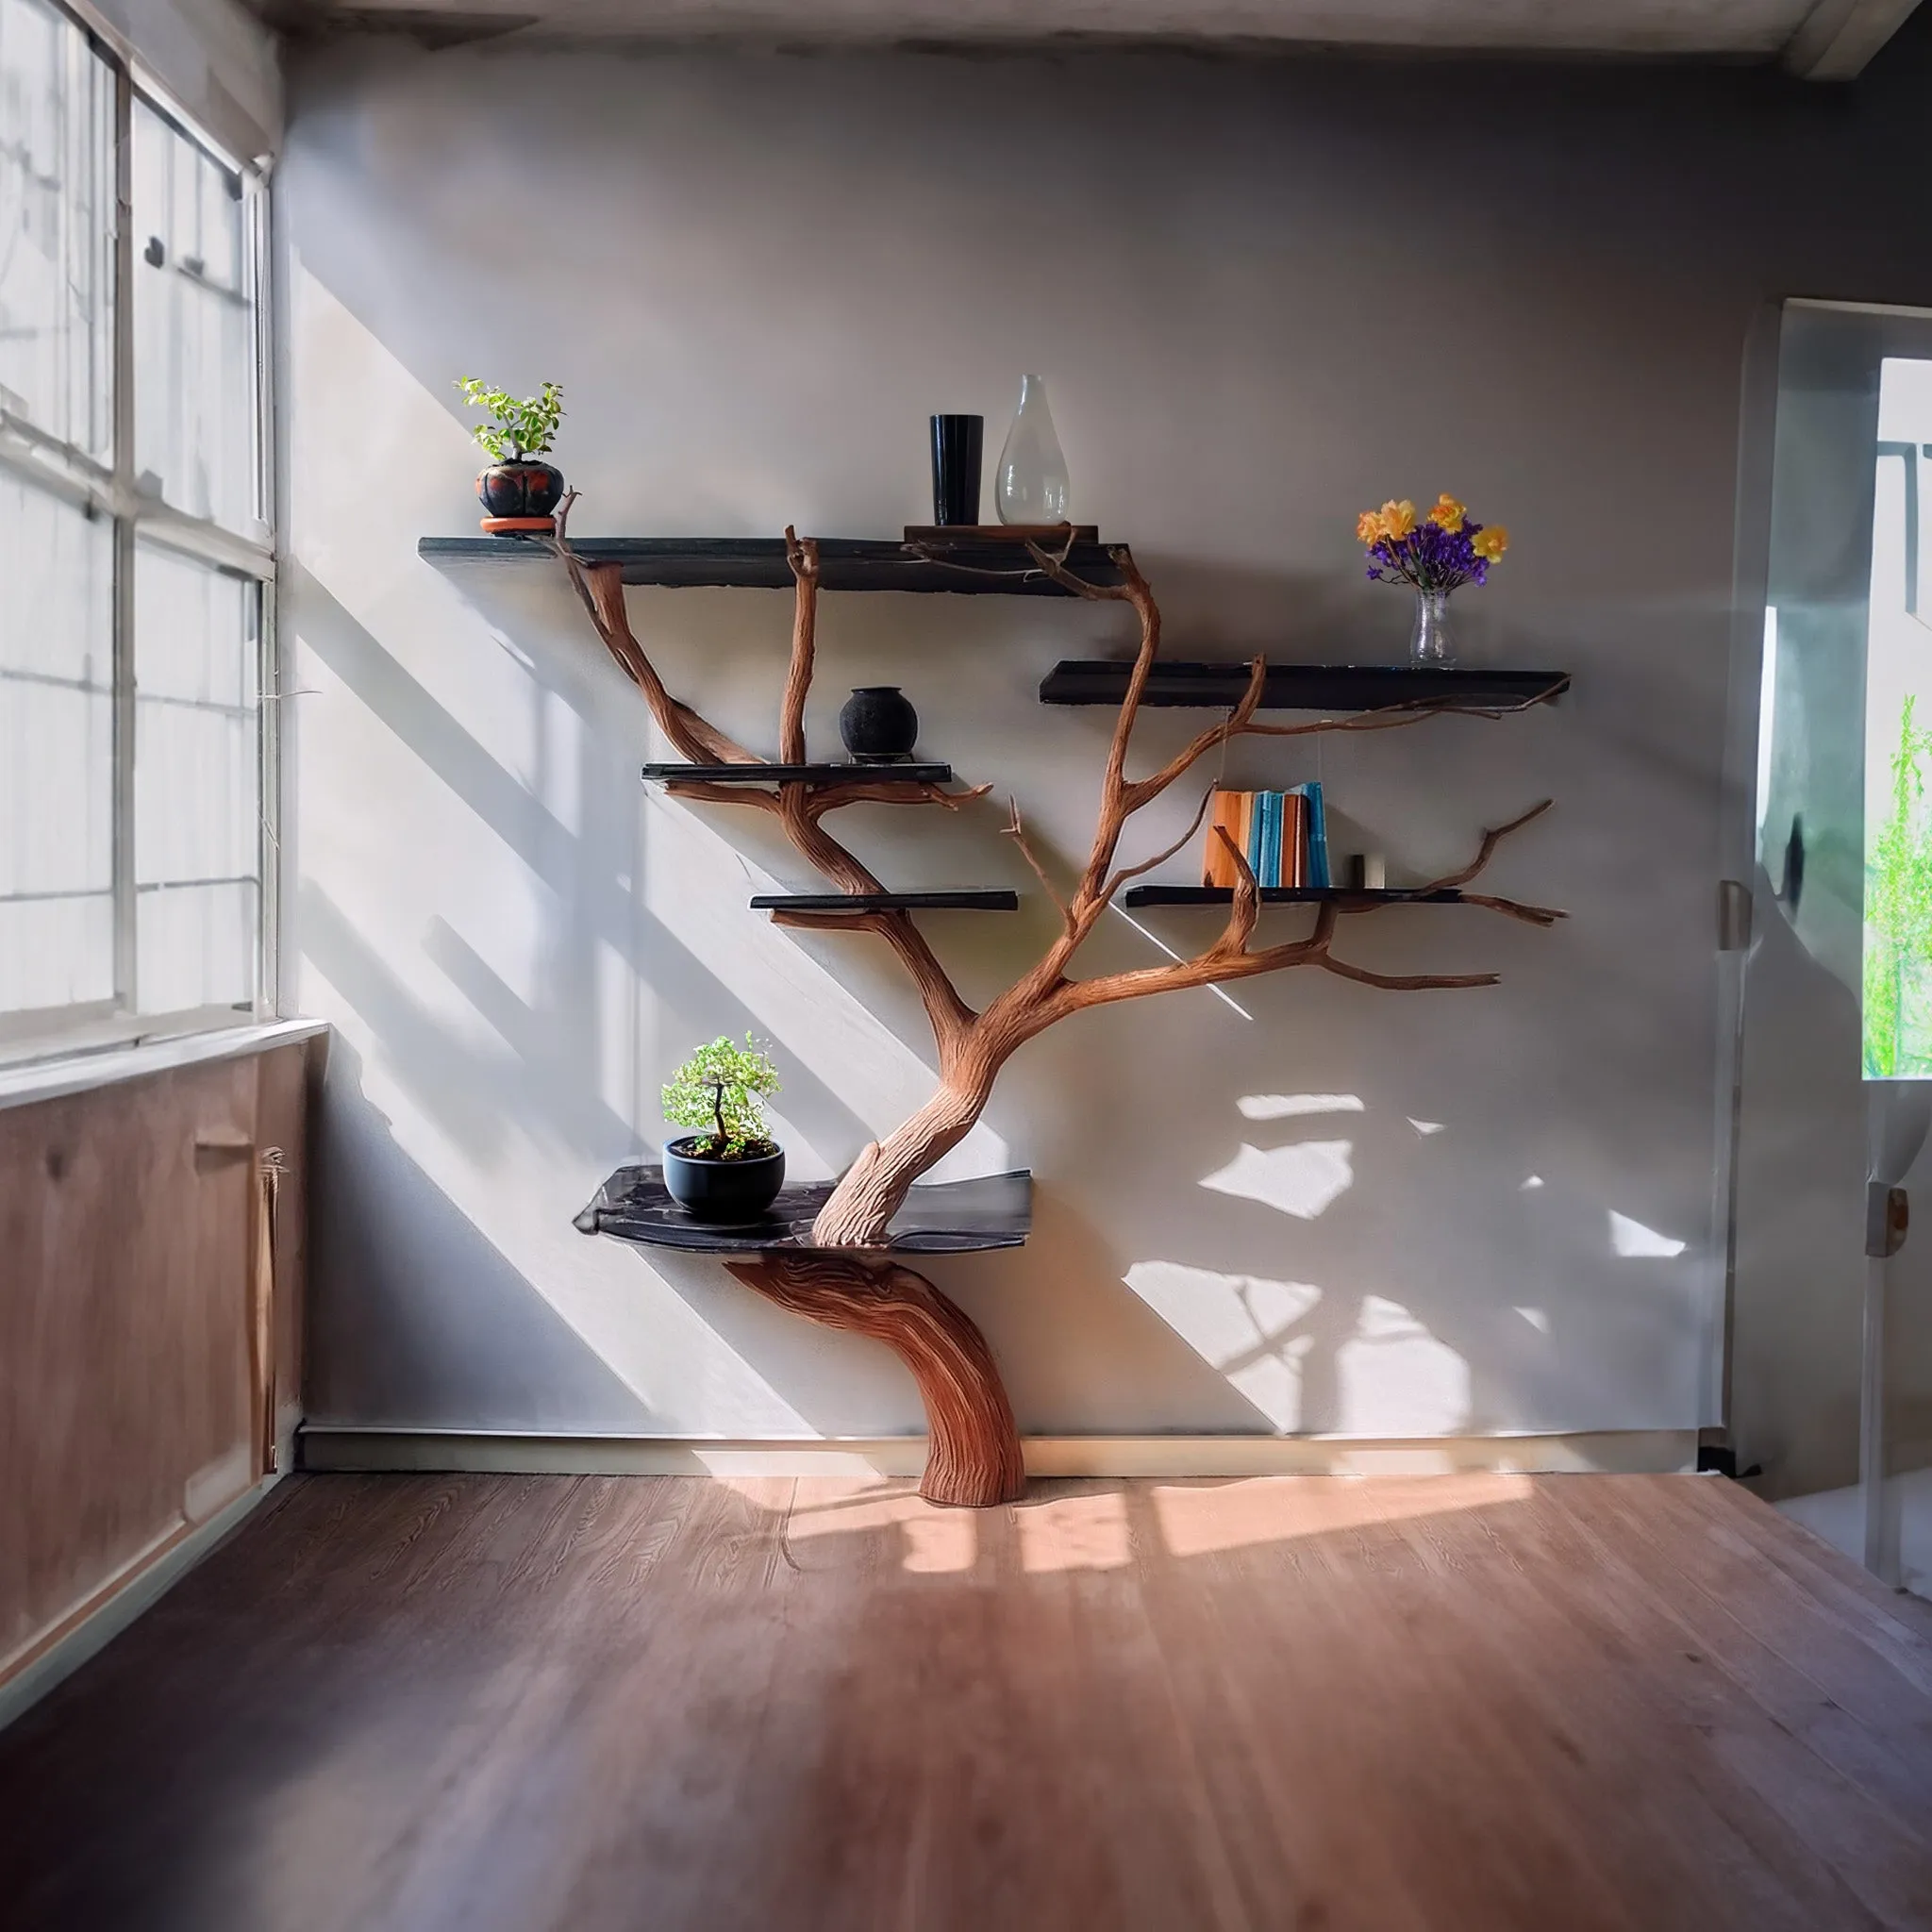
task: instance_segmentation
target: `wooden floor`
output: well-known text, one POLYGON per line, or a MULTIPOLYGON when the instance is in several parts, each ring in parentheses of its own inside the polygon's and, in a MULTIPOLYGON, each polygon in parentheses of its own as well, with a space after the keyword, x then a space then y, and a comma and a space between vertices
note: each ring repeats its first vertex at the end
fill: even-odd
POLYGON ((289 1481, 239 1535, 84 1671, 0 1738, 0 1921, 12 1932, 648 1932, 1272 1928, 1567 1932, 1932 1926, 1932 1614, 1889 1593, 1731 1485, 1711 1478, 1515 1477, 1043 1485, 1022 1506, 982 1514, 931 1510, 899 1486, 651 1478, 318 1476, 289 1481))

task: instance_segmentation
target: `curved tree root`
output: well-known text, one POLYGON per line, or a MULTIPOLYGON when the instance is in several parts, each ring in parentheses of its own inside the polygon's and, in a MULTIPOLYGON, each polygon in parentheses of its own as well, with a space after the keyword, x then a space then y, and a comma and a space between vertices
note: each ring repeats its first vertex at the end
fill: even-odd
POLYGON ((1025 1479, 1015 1420, 990 1349, 976 1325, 928 1280, 898 1263, 812 1250, 770 1250, 753 1258, 726 1262, 728 1272, 781 1307, 831 1327, 870 1336, 892 1348, 908 1366, 919 1387, 928 1419, 929 1453, 919 1493, 935 1504, 983 1507, 1016 1500, 1024 1491, 1025 1479))

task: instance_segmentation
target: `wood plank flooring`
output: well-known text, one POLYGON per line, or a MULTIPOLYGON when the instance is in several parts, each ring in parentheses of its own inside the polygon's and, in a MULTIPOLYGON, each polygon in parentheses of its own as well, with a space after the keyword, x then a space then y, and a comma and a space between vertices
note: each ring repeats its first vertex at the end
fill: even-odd
POLYGON ((1588 1476, 1040 1484, 1023 1505, 981 1514, 931 1509, 902 1485, 674 1478, 312 1476, 287 1482, 242 1531, 84 1671, 0 1738, 0 1921, 12 1932, 1003 1932, 1301 1928, 1301 1932, 1804 1932, 1932 1925, 1932 1612, 1891 1594, 1730 1484, 1706 1478, 1588 1476))

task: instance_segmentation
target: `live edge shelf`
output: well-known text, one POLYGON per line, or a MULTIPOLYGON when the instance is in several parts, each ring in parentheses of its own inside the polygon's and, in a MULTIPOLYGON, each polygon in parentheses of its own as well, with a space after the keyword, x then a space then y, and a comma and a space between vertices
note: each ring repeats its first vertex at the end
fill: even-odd
POLYGON ((752 908, 823 913, 862 912, 897 909, 1018 911, 1019 898, 1016 891, 1000 889, 865 893, 801 893, 755 895, 749 902, 752 908))
MULTIPOLYGON (((672 1199, 663 1183, 661 1167, 653 1163, 620 1166, 602 1185, 593 1200, 575 1218, 576 1229, 641 1244, 709 1254, 752 1255, 778 1249, 809 1249, 812 1224, 833 1189, 829 1180, 785 1188, 761 1221, 740 1226, 719 1226, 696 1222, 672 1199)), ((1024 1245, 1031 1230, 1031 1174, 1024 1169, 963 1181, 917 1183, 887 1229, 887 1253, 941 1254, 1007 1249, 1024 1245)))
MULTIPOLYGON (((1569 675, 1560 672, 1454 667, 1369 666, 1289 663, 1268 665, 1261 708, 1348 713, 1401 706, 1433 706, 1447 710, 1509 710, 1554 698, 1569 688, 1569 675)), ((1226 709, 1237 704, 1246 691, 1251 670, 1244 660, 1209 662, 1156 661, 1141 697, 1142 707, 1226 709)), ((1042 679, 1038 696, 1048 705, 1119 707, 1126 694, 1131 664, 1113 660, 1062 660, 1042 679)))
MULTIPOLYGON (((1392 904, 1462 904, 1465 894, 1456 889, 1358 889, 1345 888, 1260 888, 1257 895, 1264 904, 1337 904, 1345 908, 1364 908, 1392 904)), ((1177 907, 1229 906, 1233 897, 1232 888, 1154 884, 1127 888, 1119 902, 1127 907, 1177 907)))
MULTIPOLYGON (((910 544, 900 539, 818 539, 821 590, 831 591, 899 591, 1072 596, 1034 564, 1024 548, 1008 540, 910 544)), ((793 591, 794 582, 782 538, 596 538, 571 536, 569 548, 588 565, 619 564, 625 584, 675 588, 755 588, 793 591)), ((433 562, 549 562, 553 554, 542 540, 517 536, 428 537, 419 539, 419 555, 433 562)), ((1090 583, 1115 584, 1121 579, 1107 544, 1075 541, 1062 558, 1068 570, 1090 583)))
POLYGON ((950 783, 954 774, 950 763, 906 760, 885 763, 848 761, 794 764, 754 762, 709 764, 677 761, 644 765, 641 770, 645 781, 758 785, 780 783, 835 786, 855 782, 919 785, 950 783))

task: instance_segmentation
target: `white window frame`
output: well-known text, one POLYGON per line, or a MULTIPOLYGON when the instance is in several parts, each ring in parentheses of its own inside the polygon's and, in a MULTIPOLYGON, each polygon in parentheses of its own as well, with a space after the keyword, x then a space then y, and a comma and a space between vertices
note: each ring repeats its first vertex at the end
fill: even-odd
POLYGON ((0 463, 36 487, 112 522, 114 996, 109 1000, 0 1016, 0 1064, 50 1058, 273 1018, 278 1011, 280 900, 279 773, 280 656, 276 642, 269 160, 238 158, 202 129, 106 21, 74 0, 46 0, 82 30, 113 76, 115 204, 112 280, 112 464, 108 466, 0 408, 0 463), (158 546, 258 586, 258 902, 255 998, 251 1006, 219 1005, 166 1013, 140 1013, 137 982, 135 773, 136 715, 134 582, 137 543, 158 546), (241 181, 245 276, 256 317, 255 516, 246 535, 178 510, 139 490, 135 429, 133 129, 137 100, 161 115, 241 181))

